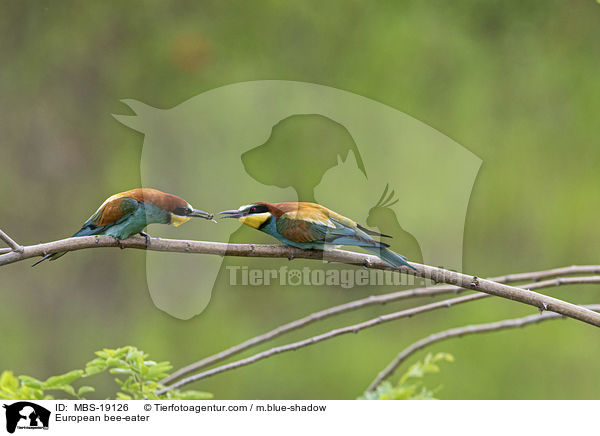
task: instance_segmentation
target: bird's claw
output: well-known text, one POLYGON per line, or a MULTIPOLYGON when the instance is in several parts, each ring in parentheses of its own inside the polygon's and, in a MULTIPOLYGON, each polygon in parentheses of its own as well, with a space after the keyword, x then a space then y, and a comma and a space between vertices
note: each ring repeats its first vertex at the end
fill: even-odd
POLYGON ((122 243, 121 239, 118 238, 113 236, 113 238, 116 242, 120 249, 124 249, 125 248, 122 244, 122 243))
POLYGON ((145 238, 146 243, 146 247, 149 247, 151 244, 151 237, 147 233, 142 231, 142 232, 138 233, 145 238))

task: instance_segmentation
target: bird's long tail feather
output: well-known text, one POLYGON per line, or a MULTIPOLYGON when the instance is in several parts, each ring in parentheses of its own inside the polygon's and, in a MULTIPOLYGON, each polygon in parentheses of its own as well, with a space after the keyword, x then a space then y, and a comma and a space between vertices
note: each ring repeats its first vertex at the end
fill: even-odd
POLYGON ((420 272, 408 263, 406 257, 402 255, 396 253, 384 247, 379 248, 375 247, 363 247, 368 251, 374 254, 387 263, 391 266, 397 268, 401 266, 406 266, 412 269, 417 272, 420 272))
MULTIPOLYGON (((46 260, 54 261, 63 256, 68 252, 66 251, 62 252, 59 252, 45 255, 42 259, 33 264, 32 267, 33 267, 46 260)), ((94 233, 92 228, 88 226, 83 226, 79 231, 72 235, 72 237, 85 236, 92 235, 98 233, 94 233)))
POLYGON ((45 255, 42 259, 33 264, 32 267, 33 267, 44 261, 50 259, 48 260, 53 261, 61 257, 67 253, 66 250, 65 252, 61 252, 49 254, 45 255))

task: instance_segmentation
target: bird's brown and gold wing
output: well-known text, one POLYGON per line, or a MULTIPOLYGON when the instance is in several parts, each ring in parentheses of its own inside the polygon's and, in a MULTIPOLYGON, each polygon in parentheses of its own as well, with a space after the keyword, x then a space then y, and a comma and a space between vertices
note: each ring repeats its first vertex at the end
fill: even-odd
POLYGON ((279 233, 291 241, 298 242, 327 242, 332 241, 342 236, 347 236, 353 233, 356 227, 356 223, 320 205, 312 203, 285 203, 277 205, 281 212, 277 220, 276 226, 279 233))
POLYGON ((285 203, 275 205, 280 211, 276 224, 277 231, 286 238, 294 242, 312 242, 327 243, 336 245, 383 246, 389 245, 374 240, 368 234, 380 235, 376 232, 371 231, 359 225, 354 221, 320 205, 312 203, 285 203))
POLYGON ((277 230, 279 233, 289 240, 295 242, 312 242, 325 240, 327 232, 323 226, 313 224, 306 221, 290 218, 283 216, 278 219, 276 224, 277 230))
POLYGON ((118 197, 119 193, 117 195, 107 199, 93 215, 84 223, 83 228, 89 225, 93 225, 97 227, 102 227, 117 223, 118 222, 134 213, 139 208, 139 203, 136 199, 126 196, 118 197))

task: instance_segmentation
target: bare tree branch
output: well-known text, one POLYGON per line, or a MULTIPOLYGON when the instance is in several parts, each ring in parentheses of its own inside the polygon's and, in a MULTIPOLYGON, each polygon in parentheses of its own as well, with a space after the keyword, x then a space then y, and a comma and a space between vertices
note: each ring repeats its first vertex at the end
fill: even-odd
MULTIPOLYGON (((413 297, 432 296, 456 291, 463 289, 455 286, 438 286, 434 287, 405 290, 356 300, 320 311, 278 327, 264 334, 251 338, 244 342, 218 353, 186 366, 174 372, 160 382, 165 385, 187 374, 211 365, 290 331, 295 330, 317 321, 342 313, 373 305, 387 303, 413 297)), ((559 271, 569 274, 579 274, 583 272, 599 270, 600 268, 595 266, 572 266, 563 268, 504 276, 492 280, 501 280, 505 281, 520 280, 530 277, 536 279, 546 276, 553 277, 559 271)), ((521 285, 526 289, 538 289, 573 284, 587 284, 600 283, 600 276, 570 278, 566 277, 521 285)), ((488 297, 488 294, 478 294, 477 299, 488 297)))
MULTIPOLYGON (((244 359, 232 362, 185 378, 157 392, 160 395, 172 389, 230 370, 251 364, 266 358, 283 352, 295 350, 348 333, 357 333, 362 330, 384 323, 413 316, 441 308, 448 308, 460 304, 484 298, 489 295, 478 293, 468 295, 445 300, 380 316, 360 323, 332 330, 325 333, 296 342, 272 348, 244 359)), ((542 287, 579 283, 587 284, 592 283, 600 283, 600 276, 592 277, 576 277, 556 279, 545 282, 532 283, 531 286, 542 287)))
MULTIPOLYGON (((387 378, 391 376, 398 366, 414 353, 419 350, 435 343, 452 338, 461 336, 522 327, 528 325, 554 319, 565 318, 558 313, 551 313, 535 314, 524 317, 483 324, 471 325, 455 328, 432 334, 414 343, 402 351, 398 355, 387 367, 383 369, 368 387, 366 391, 373 391, 387 378)), ((600 304, 586 305, 585 307, 591 310, 600 311, 600 304)))
MULTIPOLYGON (((132 237, 122 241, 118 241, 110 236, 97 236, 75 237, 38 245, 23 247, 23 253, 15 251, 0 255, 0 266, 26 259, 51 253, 97 247, 113 247, 145 249, 160 251, 209 254, 229 256, 279 258, 323 259, 324 252, 317 250, 305 250, 279 245, 234 244, 199 241, 152 238, 149 247, 143 237, 132 237)), ((476 276, 468 275, 431 266, 412 263, 418 272, 404 266, 397 269, 398 271, 430 279, 437 283, 445 283, 498 296, 534 306, 542 310, 552 311, 600 327, 600 314, 570 303, 534 292, 480 278, 476 276)), ((370 268, 391 270, 390 266, 376 257, 343 250, 332 249, 326 251, 326 260, 348 264, 361 265, 370 268)))
POLYGON ((22 252, 24 248, 17 243, 4 232, 0 229, 0 239, 2 239, 11 249, 11 251, 22 252))

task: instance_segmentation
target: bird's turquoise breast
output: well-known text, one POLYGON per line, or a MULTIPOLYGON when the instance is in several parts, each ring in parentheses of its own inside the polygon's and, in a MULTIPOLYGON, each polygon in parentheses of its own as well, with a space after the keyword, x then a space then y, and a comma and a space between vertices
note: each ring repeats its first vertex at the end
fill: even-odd
POLYGON ((149 224, 155 223, 166 224, 170 223, 170 213, 158 207, 151 203, 144 203, 133 213, 106 229, 104 234, 112 236, 121 239, 125 239, 131 236, 139 233, 149 224))

